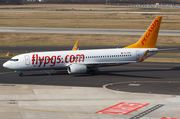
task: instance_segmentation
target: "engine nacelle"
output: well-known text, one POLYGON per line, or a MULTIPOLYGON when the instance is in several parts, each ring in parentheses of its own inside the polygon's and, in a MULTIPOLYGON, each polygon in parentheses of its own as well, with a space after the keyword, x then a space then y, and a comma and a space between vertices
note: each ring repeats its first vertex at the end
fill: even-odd
POLYGON ((71 74, 82 74, 87 72, 87 67, 84 65, 77 64, 74 64, 70 65, 67 69, 68 73, 71 74))

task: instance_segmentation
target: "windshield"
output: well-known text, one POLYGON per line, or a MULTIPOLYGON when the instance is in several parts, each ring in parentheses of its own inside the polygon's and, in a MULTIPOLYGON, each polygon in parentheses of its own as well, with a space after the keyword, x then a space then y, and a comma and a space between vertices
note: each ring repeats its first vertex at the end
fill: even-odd
POLYGON ((18 61, 20 59, 10 59, 10 61, 18 61))

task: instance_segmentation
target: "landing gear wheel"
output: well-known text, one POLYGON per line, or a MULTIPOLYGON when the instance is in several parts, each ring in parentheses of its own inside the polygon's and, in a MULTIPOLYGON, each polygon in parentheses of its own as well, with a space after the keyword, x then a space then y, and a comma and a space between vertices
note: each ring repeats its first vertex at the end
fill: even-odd
POLYGON ((95 75, 95 71, 94 70, 90 70, 89 73, 91 75, 95 75))
POLYGON ((23 75, 23 73, 19 73, 19 76, 22 77, 23 75))

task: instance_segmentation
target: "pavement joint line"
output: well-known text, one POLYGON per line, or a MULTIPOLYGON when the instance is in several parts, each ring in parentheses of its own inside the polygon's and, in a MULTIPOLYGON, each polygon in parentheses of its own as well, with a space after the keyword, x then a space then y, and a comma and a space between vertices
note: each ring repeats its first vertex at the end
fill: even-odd
POLYGON ((159 104, 151 108, 146 110, 147 111, 142 112, 139 114, 130 118, 131 119, 138 119, 152 112, 153 111, 157 110, 158 109, 163 106, 165 106, 163 104, 159 104))
POLYGON ((51 77, 51 74, 47 71, 44 70, 44 72, 45 72, 50 75, 46 78, 42 80, 31 84, 32 85, 40 83, 45 81, 51 77))
MULTIPOLYGON (((126 81, 128 82, 121 82, 109 83, 102 86, 103 88, 108 90, 117 91, 117 90, 113 90, 106 87, 108 86, 113 84, 113 85, 125 83, 133 83, 134 85, 134 81, 126 81)), ((148 82, 165 82, 169 83, 169 81, 135 81, 137 83, 143 82, 141 83, 148 82)), ((171 81, 172 84, 172 82, 175 83, 180 83, 180 81, 171 81)), ((180 87, 179 88, 180 90, 180 87)), ((118 91, 118 92, 119 92, 120 91, 118 91)), ((128 92, 127 91, 127 93, 128 93, 128 92)))
POLYGON ((45 110, 31 109, 22 108, 10 107, 4 106, 0 106, 0 107, 5 108, 7 109, 0 109, 1 110, 8 110, 15 109, 19 111, 31 111, 44 112, 51 112, 64 113, 73 113, 86 114, 96 114, 94 113, 90 113, 86 112, 88 113, 84 112, 75 112, 61 111, 57 111, 45 110))
MULTIPOLYGON (((20 111, 31 111, 44 112, 51 112, 64 113, 73 113, 86 114, 95 114, 97 113, 92 113, 78 112, 74 112, 62 111, 58 111, 44 110, 30 109, 23 108, 11 107, 4 106, 0 106, 1 107, 5 109, 0 109, 1 110, 11 110, 11 112, 13 108, 14 109, 20 111)), ((149 117, 164 117, 162 116, 146 116, 149 117)), ((105 115, 117 115, 117 114, 102 114, 105 115)), ((128 114, 130 116, 134 116, 132 114, 128 114)), ((119 114, 118 115, 122 115, 123 114, 119 114)))
MULTIPOLYGON (((96 113, 83 113, 84 112, 50 111, 50 110, 36 110, 36 109, 25 109, 26 108, 6 107, 6 106, 0 106, 0 107, 3 107, 4 109, 0 109, 0 110, 11 110, 12 111, 12 108, 16 109, 16 110, 18 110, 18 111, 40 111, 40 112, 57 112, 58 113, 59 112, 59 113, 79 113, 79 114, 96 114, 96 113), (5 109, 5 108, 7 108, 5 109)), ((147 117, 163 117, 163 116, 147 116, 147 117)), ((117 114, 104 114, 104 115, 117 115, 117 114)), ((132 114, 128 114, 129 116, 133 116, 132 114)), ((118 114, 118 115, 121 115, 121 114, 118 114)), ((169 118, 170 116, 168 116, 169 118)), ((173 116, 172 118, 174 118, 173 116)))

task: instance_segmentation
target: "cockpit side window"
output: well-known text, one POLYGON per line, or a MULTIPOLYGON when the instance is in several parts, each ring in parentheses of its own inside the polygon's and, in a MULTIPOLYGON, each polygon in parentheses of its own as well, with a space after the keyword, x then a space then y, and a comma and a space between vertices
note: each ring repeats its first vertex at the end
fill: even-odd
POLYGON ((20 59, 10 59, 10 61, 18 61, 20 59))

